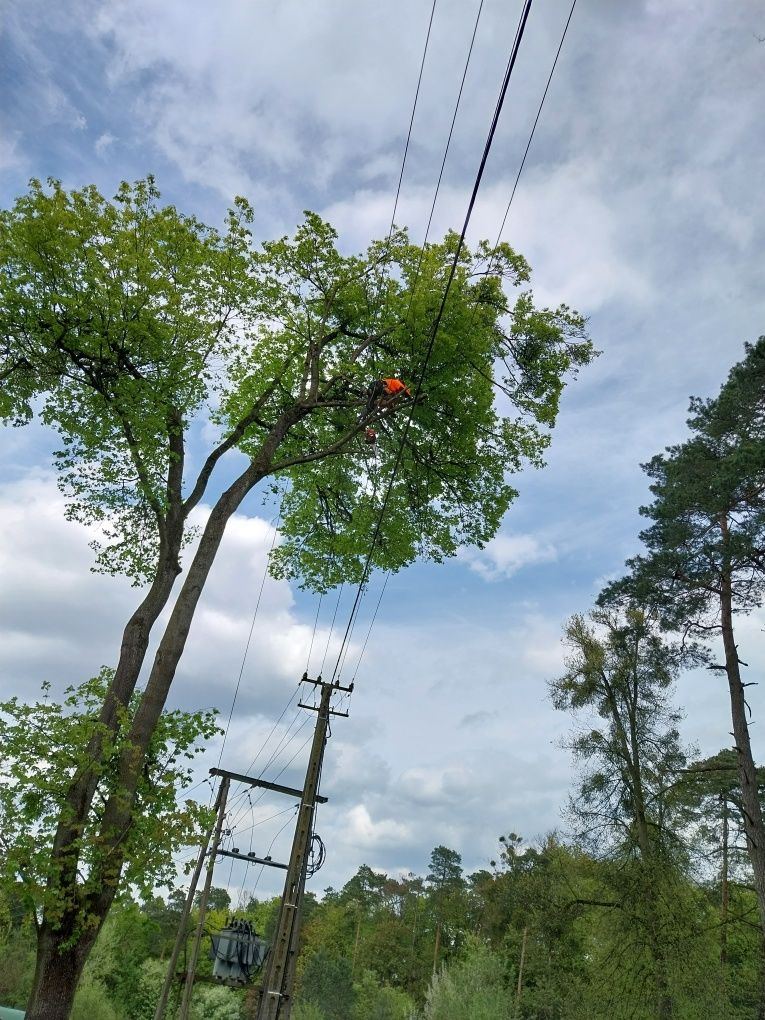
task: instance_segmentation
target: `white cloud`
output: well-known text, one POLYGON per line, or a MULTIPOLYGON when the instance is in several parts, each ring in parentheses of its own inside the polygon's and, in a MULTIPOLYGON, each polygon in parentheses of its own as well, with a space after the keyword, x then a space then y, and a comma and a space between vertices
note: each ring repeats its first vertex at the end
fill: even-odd
POLYGON ((377 850, 389 847, 404 846, 412 840, 412 834, 409 826, 391 818, 382 818, 373 821, 367 806, 360 804, 355 806, 347 813, 345 821, 345 838, 350 846, 360 851, 377 850))
POLYGON ((102 158, 105 157, 117 139, 111 132, 106 131, 97 138, 94 144, 94 148, 96 155, 102 158))
POLYGON ((527 534, 514 535, 500 532, 482 549, 469 548, 461 551, 459 556, 470 568, 486 580, 495 581, 510 578, 525 566, 554 561, 557 557, 556 549, 550 544, 542 541, 533 535, 527 534))

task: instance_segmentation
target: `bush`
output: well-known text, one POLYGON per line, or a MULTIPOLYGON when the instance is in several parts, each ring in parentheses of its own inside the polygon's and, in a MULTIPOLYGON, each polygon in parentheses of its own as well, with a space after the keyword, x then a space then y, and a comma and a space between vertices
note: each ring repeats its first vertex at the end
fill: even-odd
POLYGON ((387 986, 381 986, 373 973, 368 970, 354 986, 355 1000, 351 1017, 355 1020, 408 1020, 414 1011, 414 1004, 410 997, 402 990, 387 986))
POLYGON ((505 971, 502 959, 481 943, 473 941, 469 945, 465 956, 434 976, 427 994, 424 1012, 424 1020, 464 1020, 468 1017, 472 1020, 506 1020, 513 1015, 512 994, 507 986, 505 971))
POLYGON ((124 1020, 124 1015, 116 1010, 109 1000, 108 993, 104 985, 100 982, 86 977, 81 981, 77 991, 71 1016, 71 1020, 124 1020))
POLYGON ((296 1003, 291 1015, 293 1020, 326 1020, 325 1014, 317 1005, 311 1002, 296 1002, 296 1003))

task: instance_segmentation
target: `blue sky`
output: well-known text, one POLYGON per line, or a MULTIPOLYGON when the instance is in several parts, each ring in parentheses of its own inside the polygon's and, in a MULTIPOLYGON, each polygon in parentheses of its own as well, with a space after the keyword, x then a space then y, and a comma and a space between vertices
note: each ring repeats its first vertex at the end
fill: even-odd
MULTIPOLYGON (((545 683, 561 666, 560 632, 567 615, 588 609, 601 586, 637 547, 638 507, 648 494, 639 463, 682 436, 689 394, 713 395, 744 345, 763 331, 763 104, 765 15, 754 0, 722 5, 711 0, 580 0, 504 235, 530 261, 539 302, 564 301, 583 312, 601 357, 567 390, 545 469, 520 476, 519 497, 492 546, 442 566, 417 566, 391 579, 359 673, 349 721, 337 721, 328 750, 320 828, 329 849, 328 863, 314 886, 342 883, 359 864, 422 872, 431 847, 443 842, 461 852, 469 869, 487 865, 500 833, 514 829, 530 838, 558 825, 572 779, 569 759, 558 743, 570 724, 547 704, 545 683)), ((78 0, 63 7, 30 0, 0 12, 0 201, 7 206, 33 176, 61 178, 71 188, 93 182, 110 195, 120 181, 154 173, 166 199, 217 224, 235 193, 251 197, 261 239, 289 232, 309 207, 331 219, 348 251, 387 231, 428 17, 430 0, 237 2, 78 0)), ((4 434, 0 457, 0 671, 4 690, 31 695, 41 681, 76 682, 114 659, 121 626, 137 597, 127 585, 89 574, 88 534, 64 521, 50 466, 51 437, 35 429, 4 434)), ((205 596, 173 696, 184 707, 215 704, 227 717, 272 536, 259 501, 252 499, 232 527, 205 596)), ((233 770, 247 767, 287 702, 306 664, 317 601, 269 580, 258 614, 223 763, 233 770)), ((439 0, 397 218, 419 240, 424 227, 478 3, 439 0)), ((495 237, 569 8, 561 0, 536 1, 476 210, 471 237, 495 237)), ((434 234, 461 223, 521 4, 486 0, 436 216, 434 234)), ((685 710, 684 737, 708 754, 728 742, 728 707, 719 678, 684 677, 677 695, 685 710)), ((741 626, 742 655, 755 670, 765 663, 759 619, 741 626)), ((311 669, 319 668, 333 601, 322 603, 311 669)), ((285 806, 266 798, 237 822, 243 828, 285 806)), ((255 829, 257 851, 266 849, 282 819, 255 829)), ((300 748, 308 727, 273 762, 272 775, 300 748)), ((304 719, 289 709, 267 751, 295 717, 287 741, 304 719)), ((366 602, 352 652, 357 656, 375 593, 366 602)), ((283 775, 299 781, 300 754, 283 775)), ((286 853, 284 832, 272 853, 286 853)), ((763 708, 753 687, 755 719, 763 708)), ((258 889, 277 888, 267 874, 258 889)))

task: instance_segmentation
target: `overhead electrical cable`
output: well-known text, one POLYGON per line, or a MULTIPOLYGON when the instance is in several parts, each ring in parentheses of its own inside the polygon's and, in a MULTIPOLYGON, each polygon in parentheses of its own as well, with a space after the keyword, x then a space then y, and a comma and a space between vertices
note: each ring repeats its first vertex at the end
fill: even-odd
MULTIPOLYGON (((353 680, 358 675, 364 655, 376 621, 387 586, 391 576, 391 571, 387 571, 378 598, 359 656, 352 676, 353 680)), ((344 668, 345 659, 341 668, 344 668)))
POLYGON ((533 124, 529 137, 512 189, 494 247, 498 245, 506 223, 510 210, 533 140, 534 136, 542 111, 557 65, 578 0, 573 0, 568 16, 552 66, 533 124))
MULTIPOLYGON (((293 742, 304 728, 310 718, 301 711, 297 710, 290 724, 256 778, 260 780, 275 761, 293 742), (293 726, 299 719, 303 720, 294 732, 290 735, 293 726)), ((232 801, 232 811, 239 807, 245 798, 244 792, 232 801)), ((257 796, 253 802, 256 806, 270 791, 265 787, 257 796)), ((238 824, 247 808, 239 812, 234 824, 238 824)))
POLYGON ((370 572, 372 556, 377 542, 412 420, 414 408, 421 393, 425 375, 456 271, 494 137, 530 11, 532 0, 525 0, 520 20, 503 79, 495 109, 475 179, 458 243, 453 257, 442 298, 432 326, 426 353, 419 374, 409 413, 403 431, 380 511, 377 518, 374 532, 350 614, 332 676, 333 681, 337 674, 354 623, 362 593, 370 572))
MULTIPOLYGON (((410 287, 410 293, 408 305, 404 318, 404 324, 409 320, 417 287, 419 281, 427 243, 432 223, 459 110, 479 24, 485 0, 480 0, 477 10, 466 58, 440 167, 418 260, 410 287)), ((388 238, 386 244, 390 242, 403 176, 403 163, 402 172, 399 179, 388 238)), ((376 497, 377 479, 375 479, 373 498, 376 497)), ((349 642, 353 632, 353 626, 348 638, 349 642)), ((343 664, 341 664, 338 675, 342 673, 343 664)), ((410 134, 412 126, 410 122, 410 134)))
MULTIPOLYGON (((563 48, 576 6, 577 0, 573 0, 559 43, 554 59, 536 114, 517 174, 515 178, 511 192, 495 242, 494 249, 498 247, 517 189, 534 137, 549 90, 563 48)), ((358 673, 366 647, 369 640, 374 623, 378 614, 383 593, 387 584, 388 575, 377 603, 370 626, 368 630, 361 653, 354 672, 355 677, 358 673)), ((428 233, 435 205, 435 197, 431 209, 431 213, 426 231, 426 240, 428 233)), ((346 651, 337 675, 341 675, 345 665, 346 651)), ((354 627, 352 625, 348 640, 352 637, 354 627)), ((463 85, 465 78, 465 74, 467 70, 467 64, 463 76, 463 85)), ((456 109, 455 116, 452 121, 452 129, 456 116, 456 109)), ((473 38, 475 38, 476 23, 473 34, 473 38)), ((413 294, 410 298, 410 308, 413 298, 413 294)), ((440 185, 441 176, 439 176, 439 183, 440 185)), ((442 173, 444 164, 442 162, 442 173)), ((451 140, 451 131, 449 137, 451 140)), ((436 196, 438 191, 437 185, 436 196)))
POLYGON ((418 263, 410 289, 410 298, 405 320, 409 318, 424 256, 425 248, 429 235, 451 143, 473 50, 479 23, 485 0, 480 0, 474 24, 461 80, 438 176, 423 239, 418 263))
POLYGON ((341 584, 338 591, 338 595, 329 630, 326 644, 319 671, 319 676, 321 676, 323 672, 326 659, 328 654, 336 620, 344 587, 344 584, 341 584))
MULTIPOLYGON (((274 844, 286 827, 290 824, 291 818, 288 818, 287 820, 280 828, 272 839, 265 853, 264 857, 270 857, 274 844)), ((251 891, 251 897, 253 897, 266 866, 264 863, 260 868, 258 875, 257 875, 251 891)), ((291 810, 293 814, 296 814, 298 809, 294 806, 287 810, 291 810)))
POLYGON ((404 150, 397 186, 389 230, 386 244, 390 243, 395 223, 395 218, 401 191, 405 168, 410 145, 413 127, 428 49, 437 0, 433 0, 428 25, 415 93, 404 150))
POLYGON ((220 767, 227 738, 237 700, 255 625, 268 573, 269 561, 275 546, 281 515, 280 513, 274 526, 273 535, 262 578, 243 654, 232 702, 223 737, 218 760, 217 767, 220 767))
POLYGON ((318 601, 317 609, 314 621, 313 628, 306 664, 306 673, 308 673, 310 669, 310 664, 317 628, 323 598, 323 594, 320 594, 318 601))

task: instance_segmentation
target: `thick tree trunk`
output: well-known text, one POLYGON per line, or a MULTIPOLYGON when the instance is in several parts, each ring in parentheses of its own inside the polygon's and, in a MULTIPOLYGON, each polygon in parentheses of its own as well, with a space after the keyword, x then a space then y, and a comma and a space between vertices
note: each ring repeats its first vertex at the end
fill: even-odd
POLYGON ((44 921, 38 930, 36 968, 30 1002, 25 1014, 27 1020, 68 1020, 73 1006, 76 991, 85 963, 97 936, 90 932, 85 936, 79 938, 74 946, 64 947, 70 936, 64 927, 53 931, 44 921))
MULTIPOLYGON (((174 555, 164 555, 165 569, 160 569, 149 591, 129 620, 123 632, 118 666, 106 696, 99 721, 111 733, 116 729, 120 707, 126 707, 135 688, 147 651, 152 627, 169 599, 177 572, 177 549, 174 555)), ((99 767, 105 733, 99 730, 87 746, 87 759, 93 764, 77 774, 67 795, 66 810, 62 811, 54 836, 51 854, 51 877, 48 881, 48 894, 66 902, 77 902, 78 840, 88 818, 101 771, 99 767)), ((59 992, 63 993, 68 979, 63 972, 73 973, 72 962, 83 950, 60 952, 60 945, 71 936, 53 930, 44 916, 38 941, 36 974, 27 1017, 69 1016, 56 1012, 59 992)), ((99 896, 101 907, 99 929, 111 905, 117 888, 111 886, 102 890, 99 896)), ((82 966, 95 940, 95 935, 89 940, 79 940, 78 947, 85 946, 82 966)), ((74 987, 80 976, 77 970, 74 987)))
MULTIPOLYGON (((147 684, 119 761, 116 789, 105 804, 98 837, 103 852, 88 878, 97 891, 86 898, 88 918, 95 923, 95 933, 101 928, 117 890, 125 858, 125 840, 131 825, 136 794, 148 746, 164 705, 188 636, 195 611, 228 522, 250 490, 270 472, 274 454, 291 427, 307 412, 297 404, 282 416, 261 449, 260 454, 218 499, 211 513, 159 645, 147 684)), ((77 855, 73 848, 88 814, 97 782, 96 770, 89 770, 73 784, 71 811, 58 827, 52 853, 56 897, 66 902, 78 902, 77 855)), ((147 648, 150 629, 169 598, 177 570, 161 584, 157 579, 149 595, 126 629, 120 662, 127 655, 134 669, 126 668, 109 702, 116 709, 133 692, 147 648)), ((34 1020, 64 1020, 69 1014, 56 1012, 56 990, 66 979, 58 972, 70 968, 70 959, 56 952, 61 940, 51 949, 37 950, 41 963, 40 980, 36 980, 27 1015, 34 1020)), ((77 956, 83 955, 74 986, 96 937, 89 937, 77 941, 77 956)))
MULTIPOLYGON (((126 625, 123 632, 118 662, 113 680, 107 691, 98 722, 108 732, 116 732, 120 708, 126 708, 135 689, 147 652, 152 628, 168 601, 178 572, 177 561, 183 531, 179 531, 172 548, 163 552, 157 574, 148 592, 126 625)), ((105 734, 103 730, 97 730, 88 744, 86 758, 93 765, 76 774, 67 795, 67 811, 62 814, 54 838, 52 856, 52 863, 61 862, 79 836, 89 811, 101 771, 97 766, 100 762, 105 734)))

